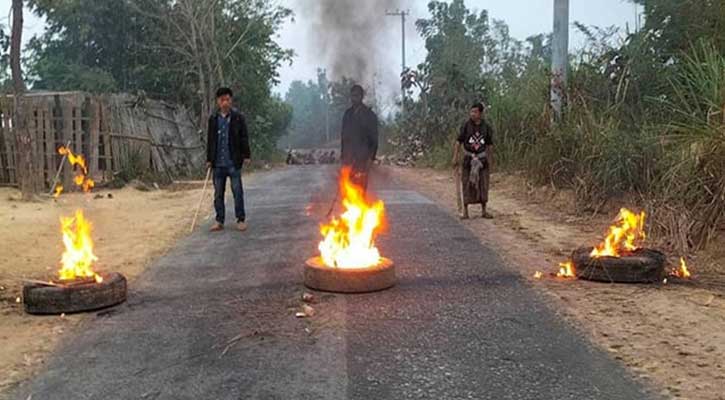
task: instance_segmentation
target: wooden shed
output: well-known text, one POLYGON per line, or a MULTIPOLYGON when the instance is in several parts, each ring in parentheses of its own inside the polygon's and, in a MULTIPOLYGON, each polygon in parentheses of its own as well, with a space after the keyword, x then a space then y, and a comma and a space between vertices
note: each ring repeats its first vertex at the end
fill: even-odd
MULTIPOLYGON (((30 92, 24 96, 25 108, 28 113, 28 127, 33 145, 33 157, 41 180, 49 189, 62 158, 57 151, 59 147, 69 143, 74 153, 81 154, 86 158, 91 177, 98 182, 108 181, 125 171, 158 173, 171 180, 192 175, 202 170, 205 158, 203 137, 193 118, 184 107, 148 98, 142 95, 119 94, 97 95, 81 92, 30 92)), ((0 185, 17 185, 16 153, 12 119, 13 95, 0 96, 0 185)), ((71 187, 72 171, 65 167, 61 182, 66 187, 71 187)))

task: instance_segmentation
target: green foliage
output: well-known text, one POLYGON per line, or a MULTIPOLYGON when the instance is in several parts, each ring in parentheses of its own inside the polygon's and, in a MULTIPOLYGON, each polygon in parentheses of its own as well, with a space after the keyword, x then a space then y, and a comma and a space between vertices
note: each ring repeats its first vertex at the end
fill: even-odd
POLYGON ((419 165, 439 167, 449 165, 451 141, 466 115, 472 94, 490 104, 487 118, 494 128, 496 167, 524 172, 533 182, 575 190, 577 211, 597 211, 607 204, 646 207, 656 222, 651 226, 655 236, 682 253, 703 246, 725 216, 725 30, 725 2, 706 0, 636 0, 644 6, 646 24, 642 30, 623 37, 618 29, 574 25, 587 38, 585 47, 571 58, 566 110, 561 120, 553 125, 549 102, 551 45, 548 35, 533 36, 523 42, 510 37, 506 25, 498 20, 489 25, 483 12, 475 16, 459 1, 430 3, 432 18, 418 23, 430 52, 425 63, 406 77, 407 88, 419 90, 419 98, 406 105, 407 118, 395 121, 393 143, 404 157, 418 161, 419 165), (473 65, 453 65, 465 51, 473 65), (641 198, 641 204, 620 204, 622 198, 641 198), (475 17, 478 31, 466 26, 475 17), (477 31, 477 38, 466 38, 471 31, 477 31))
POLYGON ((673 99, 660 101, 672 117, 663 127, 668 133, 661 138, 662 157, 658 159, 659 172, 654 180, 653 189, 660 195, 654 199, 658 218, 673 222, 660 227, 666 237, 687 237, 687 243, 678 242, 672 243, 685 251, 689 246, 700 247, 705 244, 716 228, 725 218, 725 133, 725 57, 712 42, 701 42, 687 56, 677 77, 670 82, 674 93, 673 99))
POLYGON ((634 2, 644 6, 645 22, 642 35, 652 51, 662 62, 672 58, 679 59, 684 52, 689 52, 693 43, 697 42, 703 38, 707 38, 719 53, 725 53, 725 3, 718 0, 633 0, 634 2))
POLYGON ((318 78, 316 82, 311 80, 306 83, 299 81, 292 82, 285 96, 285 101, 293 110, 293 114, 290 129, 290 135, 286 139, 286 146, 295 148, 323 145, 328 139, 325 134, 330 134, 330 139, 338 136, 335 121, 342 119, 341 111, 331 103, 330 86, 326 75, 326 71, 318 69, 318 78))
POLYGON ((285 135, 292 119, 292 108, 280 98, 275 96, 268 99, 259 107, 264 108, 266 112, 258 114, 248 121, 250 133, 250 142, 253 157, 270 160, 277 155, 277 144, 281 137, 285 135), (263 155, 261 157, 254 155, 263 155))
POLYGON ((5 31, 5 26, 0 23, 0 87, 7 87, 11 84, 9 83, 10 79, 9 68, 10 62, 9 54, 10 42, 10 37, 5 31))
MULTIPOLYGON (((289 136, 285 138, 282 144, 285 147, 312 147, 324 145, 339 141, 343 115, 350 105, 349 95, 350 89, 355 83, 352 79, 345 77, 332 81, 328 80, 325 70, 318 69, 318 77, 317 82, 309 81, 305 83, 298 81, 292 82, 284 99, 294 110, 289 136)), ((376 105, 373 99, 366 99, 366 103, 374 109, 376 105)))
POLYGON ((274 147, 269 144, 286 132, 289 111, 273 98, 271 88, 278 78, 278 67, 291 59, 292 51, 280 47, 274 39, 283 22, 292 17, 291 11, 270 0, 223 0, 212 2, 180 0, 29 0, 29 5, 35 13, 45 18, 47 25, 45 34, 31 40, 29 65, 30 79, 33 89, 68 90, 81 90, 93 92, 142 91, 152 97, 183 104, 196 113, 201 127, 214 106, 214 93, 217 87, 223 85, 232 87, 236 94, 235 103, 251 120, 253 157, 265 158, 274 147))

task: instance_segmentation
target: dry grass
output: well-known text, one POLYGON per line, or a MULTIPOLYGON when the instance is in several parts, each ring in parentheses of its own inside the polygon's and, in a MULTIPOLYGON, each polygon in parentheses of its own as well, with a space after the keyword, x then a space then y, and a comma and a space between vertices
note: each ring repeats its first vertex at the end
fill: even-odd
MULTIPOLYGON (((15 299, 21 296, 22 278, 47 280, 53 277, 58 267, 62 248, 59 217, 71 215, 76 208, 82 208, 93 225, 93 236, 98 269, 122 272, 132 282, 150 262, 165 252, 182 236, 187 234, 192 214, 201 191, 197 189, 177 192, 159 191, 143 192, 130 188, 120 190, 98 192, 104 198, 94 199, 94 195, 68 194, 55 201, 50 200, 30 203, 16 201, 20 194, 10 189, 0 189, 0 242, 3 248, 3 256, 0 262, 0 343, 0 394, 26 377, 42 364, 63 334, 76 328, 84 317, 76 315, 63 317, 43 317, 26 315, 15 299), (110 192, 114 198, 106 197, 110 192)), ((209 200, 201 219, 208 215, 211 204, 209 200)))

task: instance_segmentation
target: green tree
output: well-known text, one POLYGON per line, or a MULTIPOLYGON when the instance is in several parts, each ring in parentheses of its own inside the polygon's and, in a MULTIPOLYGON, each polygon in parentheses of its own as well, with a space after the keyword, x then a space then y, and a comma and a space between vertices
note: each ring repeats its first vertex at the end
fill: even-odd
POLYGON ((288 90, 285 97, 285 101, 293 110, 293 116, 290 128, 289 144, 294 147, 306 147, 319 145, 324 141, 325 127, 319 123, 325 120, 326 105, 325 100, 321 92, 325 92, 324 88, 320 88, 315 82, 311 81, 305 83, 301 81, 293 81, 288 90))
POLYGON ((10 76, 8 72, 10 64, 10 57, 9 53, 10 43, 10 37, 5 31, 5 26, 0 23, 0 91, 4 92, 9 90, 11 84, 10 80, 10 76))
POLYGON ((280 47, 274 39, 283 22, 292 17, 291 11, 270 0, 227 0, 209 1, 181 0, 29 0, 32 11, 46 19, 48 27, 44 35, 32 41, 30 65, 34 89, 83 90, 95 92, 124 91, 143 91, 149 96, 183 104, 195 112, 201 127, 214 107, 214 94, 218 86, 230 86, 236 94, 235 101, 252 123, 252 146, 261 149, 274 149, 268 143, 273 142, 286 131, 279 123, 287 120, 285 108, 271 93, 271 87, 278 81, 278 69, 283 62, 290 62, 293 52, 280 47))
POLYGON ((645 22, 642 33, 646 38, 653 52, 659 56, 662 61, 666 61, 673 57, 677 59, 681 58, 683 52, 689 52, 693 44, 704 38, 708 38, 721 54, 725 54, 725 3, 720 0, 634 0, 634 2, 643 6, 645 22))
POLYGON ((288 141, 288 145, 296 147, 306 147, 322 145, 338 139, 340 134, 342 117, 345 111, 349 106, 349 91, 354 82, 347 78, 343 78, 338 81, 329 81, 325 70, 319 68, 316 82, 311 80, 305 83, 301 81, 293 81, 285 97, 286 103, 290 105, 294 111, 288 141))

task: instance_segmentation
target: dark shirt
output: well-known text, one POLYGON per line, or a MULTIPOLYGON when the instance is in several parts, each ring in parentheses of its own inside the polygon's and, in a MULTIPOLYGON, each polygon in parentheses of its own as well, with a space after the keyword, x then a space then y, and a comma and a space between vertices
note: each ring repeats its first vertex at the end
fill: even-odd
POLYGON ((362 106, 349 108, 345 113, 343 119, 341 137, 341 161, 343 165, 350 166, 357 170, 361 171, 368 167, 368 162, 375 159, 378 147, 378 120, 376 115, 371 109, 364 105, 360 105, 362 106))
MULTIPOLYGON (((229 154, 232 165, 236 168, 242 168, 245 159, 249 159, 251 156, 249 141, 249 134, 244 115, 235 109, 231 109, 228 118, 228 131, 227 140, 228 146, 220 146, 229 150, 229 154)), ((218 159, 218 152, 220 140, 218 135, 220 134, 218 112, 214 112, 209 115, 207 134, 207 148, 206 161, 215 166, 218 159)))
MULTIPOLYGON (((480 156, 485 152, 488 146, 493 146, 493 131, 489 124, 482 120, 476 125, 470 118, 461 128, 457 141, 462 144, 466 152, 480 156)), ((472 157, 467 153, 463 159, 463 169, 470 169, 472 157)), ((487 166, 487 160, 484 160, 484 166, 487 166)), ((483 157, 477 157, 480 159, 483 157)))
POLYGON ((494 145, 493 138, 493 131, 489 124, 482 120, 479 124, 475 124, 470 118, 462 127, 457 139, 459 143, 461 143, 467 152, 475 154, 480 154, 486 151, 486 147, 494 145))
POLYGON ((230 114, 226 114, 226 118, 219 113, 217 115, 217 126, 218 130, 217 135, 217 150, 215 167, 222 168, 227 168, 233 166, 233 162, 231 156, 229 140, 230 114))

